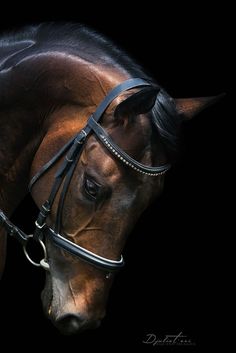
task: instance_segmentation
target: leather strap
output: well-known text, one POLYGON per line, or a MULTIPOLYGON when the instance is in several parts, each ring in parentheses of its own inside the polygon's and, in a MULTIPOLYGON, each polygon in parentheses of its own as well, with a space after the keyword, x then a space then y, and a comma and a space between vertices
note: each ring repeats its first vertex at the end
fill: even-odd
POLYGON ((102 101, 93 114, 93 117, 96 122, 100 119, 103 114, 112 101, 120 95, 120 93, 124 92, 131 89, 136 88, 148 86, 152 85, 145 80, 138 78, 133 78, 123 82, 110 91, 103 101, 102 101))
MULTIPOLYGON (((75 159, 78 155, 82 148, 83 142, 86 136, 82 131, 74 138, 74 139, 71 147, 62 164, 57 171, 55 175, 55 179, 49 196, 48 198, 42 206, 37 219, 35 223, 36 227, 33 236, 35 240, 41 239, 43 235, 42 231, 46 224, 46 219, 50 212, 54 201, 60 187, 63 181, 65 176, 68 172, 71 167, 75 164, 75 159)), ((64 192, 66 193, 66 189, 64 192)), ((60 221, 56 223, 60 223, 60 221)))
POLYGON ((12 223, 9 220, 2 210, 0 210, 0 227, 3 226, 7 233, 9 235, 15 238, 24 246, 29 238, 29 236, 27 235, 12 223))
POLYGON ((71 181, 72 177, 78 162, 82 151, 82 149, 81 149, 78 154, 75 161, 71 166, 67 174, 66 175, 65 179, 61 193, 60 198, 58 205, 56 220, 56 224, 55 225, 54 230, 56 233, 60 233, 62 219, 62 215, 65 198, 71 181))
POLYGON ((28 187, 28 188, 30 192, 34 184, 38 181, 40 177, 44 175, 48 169, 57 162, 66 151, 70 148, 74 141, 75 137, 74 136, 71 140, 66 143, 54 157, 41 168, 39 172, 35 174, 33 178, 31 180, 28 187))
POLYGON ((111 138, 102 127, 102 126, 95 121, 92 115, 88 120, 88 124, 99 139, 103 144, 114 156, 120 160, 129 167, 141 173, 150 175, 151 176, 155 176, 160 175, 164 173, 169 169, 170 169, 170 164, 165 164, 161 166, 153 167, 147 166, 143 164, 142 164, 135 160, 120 148, 111 138))
POLYGON ((98 255, 72 242, 58 234, 55 233, 51 228, 47 227, 46 227, 44 232, 45 232, 46 237, 47 236, 59 247, 73 255, 74 255, 87 262, 103 270, 114 271, 119 269, 123 267, 124 265, 124 261, 122 255, 120 259, 121 260, 111 260, 98 255))

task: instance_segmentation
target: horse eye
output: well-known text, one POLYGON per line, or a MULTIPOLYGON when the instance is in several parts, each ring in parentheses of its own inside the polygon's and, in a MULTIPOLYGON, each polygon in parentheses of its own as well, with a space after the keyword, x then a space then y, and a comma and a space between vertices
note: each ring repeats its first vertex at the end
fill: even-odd
POLYGON ((84 180, 84 189, 91 199, 91 197, 95 200, 99 191, 100 186, 93 181, 87 177, 85 177, 84 180))

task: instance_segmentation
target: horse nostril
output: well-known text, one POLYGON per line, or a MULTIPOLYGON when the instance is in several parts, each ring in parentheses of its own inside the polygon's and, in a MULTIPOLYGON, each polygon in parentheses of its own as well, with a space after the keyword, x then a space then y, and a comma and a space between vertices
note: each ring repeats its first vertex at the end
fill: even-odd
POLYGON ((59 318, 55 323, 57 327, 63 334, 68 335, 72 335, 78 333, 83 325, 83 320, 79 315, 73 314, 66 314, 59 318))

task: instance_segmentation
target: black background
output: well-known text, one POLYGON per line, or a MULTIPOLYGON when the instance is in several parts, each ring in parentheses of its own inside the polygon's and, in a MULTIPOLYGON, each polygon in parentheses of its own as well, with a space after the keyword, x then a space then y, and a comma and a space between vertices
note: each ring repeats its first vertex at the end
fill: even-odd
MULTIPOLYGON (((78 337, 62 337, 43 316, 40 301, 40 292, 43 286, 44 276, 43 271, 31 267, 25 260, 19 245, 13 241, 9 241, 8 256, 5 273, 0 286, 0 308, 1 342, 6 342, 9 348, 16 343, 19 349, 25 346, 33 350, 56 345, 63 349, 101 349, 112 350, 129 348, 153 351, 159 349, 142 344, 147 333, 154 333, 160 336, 182 332, 197 343, 197 347, 203 347, 207 342, 211 345, 212 337, 209 333, 215 312, 213 304, 219 283, 218 265, 216 248, 218 244, 215 236, 221 216, 222 202, 221 176, 222 170, 218 172, 217 166, 225 160, 221 137, 228 118, 225 113, 226 107, 226 98, 206 111, 184 126, 182 153, 178 163, 168 174, 163 195, 145 212, 132 233, 125 251, 126 267, 118 276, 111 291, 107 315, 101 328, 95 331, 87 332, 78 337), (29 335, 33 343, 26 343, 29 335), (12 339, 6 339, 8 333, 12 339)), ((137 5, 128 13, 125 5, 110 3, 106 10, 91 6, 88 10, 77 9, 76 5, 68 7, 64 5, 50 10, 34 5, 25 8, 21 5, 1 12, 1 30, 16 28, 24 24, 50 20, 71 20, 85 23, 104 33, 125 49, 144 66, 173 97, 183 97, 215 95, 227 91, 226 83, 227 75, 227 43, 230 33, 225 23, 227 17, 222 7, 207 10, 199 4, 176 9, 171 4, 164 9, 157 5, 157 9, 137 5)), ((15 222, 30 232, 36 210, 29 196, 14 214, 15 222)), ((189 351, 191 349, 183 346, 181 351, 189 351)))

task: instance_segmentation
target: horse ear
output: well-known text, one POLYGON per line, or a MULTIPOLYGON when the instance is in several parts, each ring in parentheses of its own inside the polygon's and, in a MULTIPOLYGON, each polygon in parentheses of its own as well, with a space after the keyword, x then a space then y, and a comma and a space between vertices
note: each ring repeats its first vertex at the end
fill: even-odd
POLYGON ((158 94, 159 90, 160 89, 158 89, 150 87, 146 88, 145 88, 129 97, 116 106, 114 114, 115 117, 133 116, 146 113, 151 110, 155 103, 157 94, 158 94))
POLYGON ((183 120, 189 120, 206 108, 214 104, 224 97, 225 93, 215 96, 207 97, 187 98, 178 98, 173 100, 175 100, 176 108, 178 112, 183 118, 183 120))

